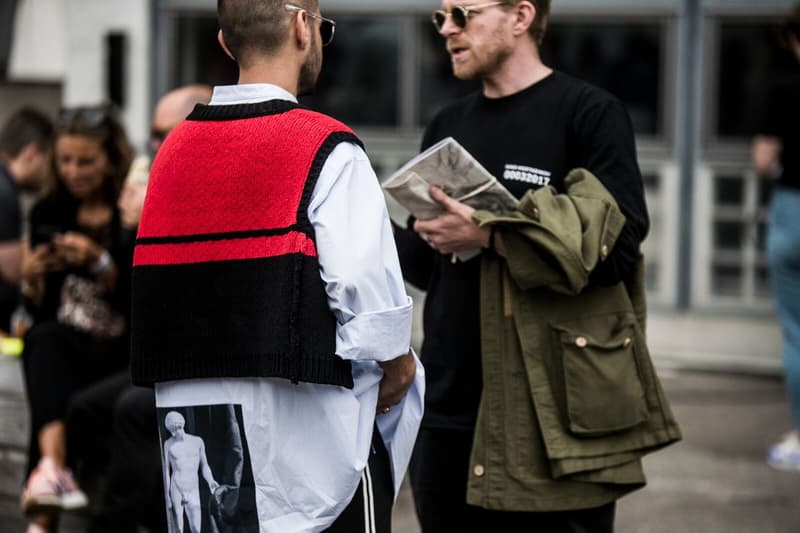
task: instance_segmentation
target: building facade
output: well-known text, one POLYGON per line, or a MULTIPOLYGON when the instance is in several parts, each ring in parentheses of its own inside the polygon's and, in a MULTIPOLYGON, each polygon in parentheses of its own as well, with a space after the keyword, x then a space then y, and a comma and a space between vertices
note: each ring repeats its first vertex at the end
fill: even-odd
MULTIPOLYGON (((649 329, 651 348, 661 361, 703 367, 776 371, 780 365, 780 336, 773 315, 763 246, 770 184, 753 173, 749 163, 749 142, 758 122, 761 97, 768 79, 785 67, 786 59, 776 40, 776 25, 793 4, 792 0, 553 0, 553 13, 542 55, 551 66, 606 88, 625 102, 634 124, 653 228, 645 244, 651 314, 649 329)), ((214 0, 19 0, 8 76, 0 91, 13 91, 15 85, 55 87, 65 105, 110 99, 118 100, 133 140, 144 147, 152 101, 171 88, 186 83, 236 83, 236 68, 217 47, 214 0)), ((336 40, 325 52, 325 63, 317 92, 306 103, 350 123, 364 140, 380 177, 386 176, 417 151, 425 122, 448 100, 475 89, 475 85, 453 80, 441 39, 430 24, 430 12, 438 7, 438 0, 321 0, 324 15, 337 20, 336 40)))

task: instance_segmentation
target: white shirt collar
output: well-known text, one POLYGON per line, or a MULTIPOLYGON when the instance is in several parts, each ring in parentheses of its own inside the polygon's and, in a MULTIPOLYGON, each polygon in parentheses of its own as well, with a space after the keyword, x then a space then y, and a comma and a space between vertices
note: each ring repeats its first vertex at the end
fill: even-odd
POLYGON ((293 94, 282 88, 272 84, 240 84, 236 85, 214 86, 212 98, 209 105, 225 105, 253 103, 276 99, 286 100, 297 103, 297 99, 293 94))

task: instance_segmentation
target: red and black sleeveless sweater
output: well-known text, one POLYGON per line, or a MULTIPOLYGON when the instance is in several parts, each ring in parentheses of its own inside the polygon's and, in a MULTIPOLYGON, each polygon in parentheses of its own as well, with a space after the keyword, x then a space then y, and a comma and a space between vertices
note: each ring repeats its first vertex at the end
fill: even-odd
POLYGON ((153 164, 146 202, 138 232, 134 257, 131 330, 132 338, 132 371, 134 383, 145 385, 172 380, 230 377, 282 377, 290 380, 353 387, 351 365, 335 354, 336 320, 329 308, 320 272, 313 228, 307 215, 311 194, 326 159, 337 144, 346 141, 361 144, 350 129, 339 122, 286 101, 276 100, 261 103, 220 106, 197 106, 190 116, 170 134, 153 164))

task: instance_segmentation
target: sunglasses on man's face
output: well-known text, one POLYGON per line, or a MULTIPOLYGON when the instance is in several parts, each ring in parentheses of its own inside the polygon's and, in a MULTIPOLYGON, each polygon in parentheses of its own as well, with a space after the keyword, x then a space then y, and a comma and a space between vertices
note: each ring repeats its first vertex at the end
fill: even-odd
POLYGON ((331 19, 325 18, 315 14, 302 7, 291 4, 285 4, 285 8, 290 11, 299 12, 306 12, 310 18, 319 20, 321 21, 320 28, 320 33, 322 46, 328 46, 332 41, 334 36, 336 23, 331 19))
POLYGON ((480 9, 502 5, 508 3, 505 1, 497 1, 493 2, 467 6, 456 6, 450 11, 438 10, 433 13, 432 18, 433 24, 440 33, 445 24, 447 17, 450 16, 454 24, 461 29, 465 28, 470 17, 475 11, 480 9))

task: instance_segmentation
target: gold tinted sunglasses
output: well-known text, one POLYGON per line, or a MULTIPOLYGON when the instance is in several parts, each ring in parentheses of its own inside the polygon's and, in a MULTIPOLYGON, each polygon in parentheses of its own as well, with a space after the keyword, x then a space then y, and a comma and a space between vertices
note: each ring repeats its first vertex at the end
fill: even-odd
POLYGON ((442 10, 438 10, 433 13, 432 18, 433 23, 438 31, 441 32, 448 16, 452 18, 453 23, 460 28, 464 29, 468 22, 470 15, 475 11, 480 9, 502 5, 508 3, 505 1, 496 1, 481 4, 466 6, 456 6, 449 12, 442 10))

